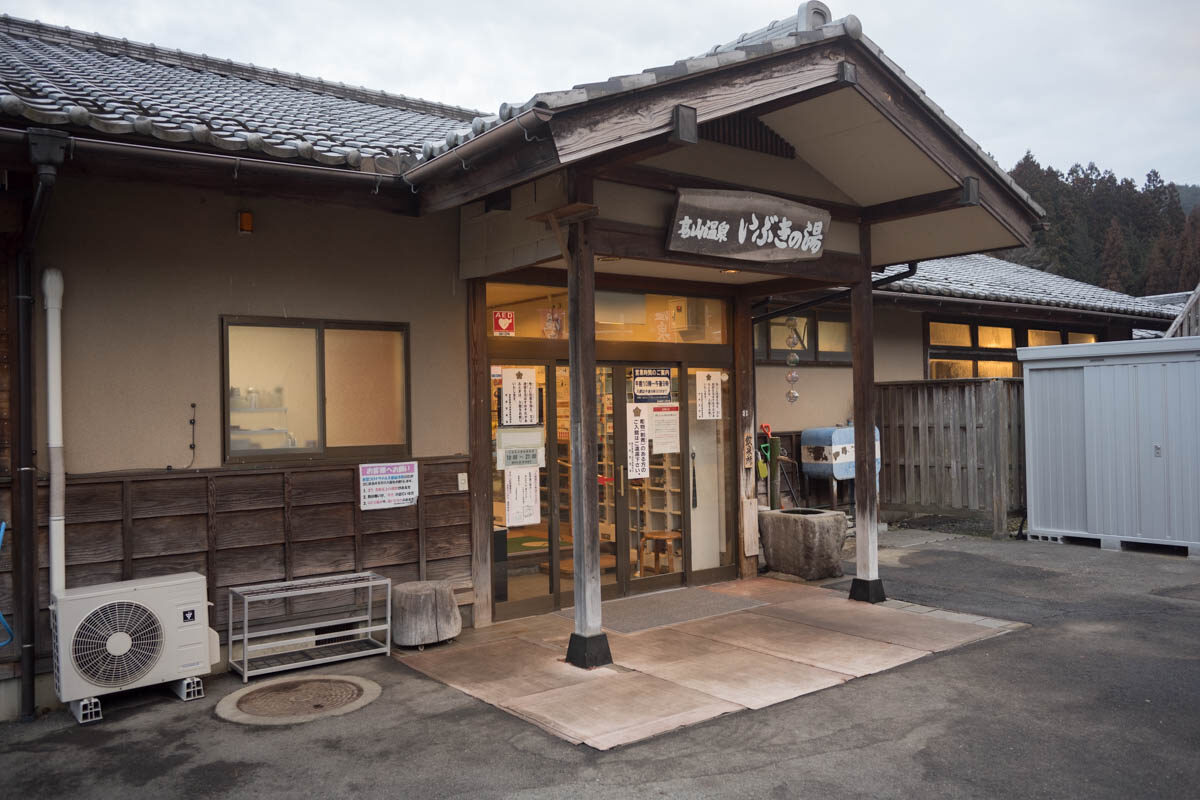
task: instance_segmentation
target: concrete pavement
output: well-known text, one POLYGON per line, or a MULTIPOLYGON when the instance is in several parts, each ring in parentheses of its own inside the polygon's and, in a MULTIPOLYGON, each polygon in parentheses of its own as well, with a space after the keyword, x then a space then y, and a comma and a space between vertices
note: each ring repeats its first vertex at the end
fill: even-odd
POLYGON ((12 797, 346 797, 370 794, 401 797, 922 797, 1181 797, 1195 794, 1200 773, 1200 563, 1175 557, 1052 544, 963 538, 897 548, 881 569, 889 596, 907 602, 1029 623, 1032 628, 975 643, 754 712, 732 715, 606 753, 573 746, 509 715, 382 658, 336 665, 339 673, 362 674, 383 684, 383 697, 358 712, 314 723, 274 729, 233 726, 214 717, 215 701, 241 684, 227 675, 210 680, 207 699, 187 705, 170 699, 165 690, 148 690, 105 699, 105 722, 81 729, 66 712, 31 723, 0 725, 0 792, 12 797))

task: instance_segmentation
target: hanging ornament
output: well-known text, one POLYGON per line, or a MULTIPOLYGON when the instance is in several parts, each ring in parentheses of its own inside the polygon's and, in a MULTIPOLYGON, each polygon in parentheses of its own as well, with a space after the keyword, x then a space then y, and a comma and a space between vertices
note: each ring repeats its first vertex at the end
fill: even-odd
POLYGON ((799 399, 800 395, 795 389, 791 389, 787 392, 786 396, 789 403, 795 403, 799 399))
POLYGON ((800 339, 797 333, 793 330, 788 336, 786 340, 786 343, 789 348, 796 348, 800 343, 800 339))
POLYGON ((800 362, 799 354, 795 352, 792 352, 787 354, 786 362, 788 366, 793 367, 797 366, 800 362))
POLYGON ((792 369, 786 374, 785 379, 789 384, 794 384, 798 382, 800 378, 800 374, 798 370, 792 369))
POLYGON ((788 316, 785 320, 785 327, 790 329, 794 329, 797 327, 798 321, 795 316, 788 316))

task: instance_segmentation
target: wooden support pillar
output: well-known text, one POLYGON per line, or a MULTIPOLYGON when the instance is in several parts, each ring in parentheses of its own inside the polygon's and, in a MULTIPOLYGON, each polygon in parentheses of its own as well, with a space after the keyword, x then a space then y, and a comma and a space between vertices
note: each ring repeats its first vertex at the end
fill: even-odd
POLYGON ((856 572, 850 591, 850 599, 876 603, 886 599, 878 568, 878 492, 876 467, 873 314, 873 289, 871 280, 870 225, 862 225, 860 229, 860 250, 863 260, 863 273, 851 291, 851 301, 854 442, 855 446, 856 572))
POLYGON ((567 661, 577 667, 590 668, 611 663, 612 659, 607 638, 601 627, 601 584, 598 521, 597 426, 594 260, 590 220, 571 224, 568 239, 568 298, 571 480, 575 629, 568 644, 567 661))
MULTIPOLYGON (((492 624, 493 612, 492 559, 493 521, 491 483, 492 451, 490 418, 491 390, 490 372, 487 355, 487 334, 486 282, 483 278, 468 281, 469 415, 469 477, 472 529, 472 581, 474 597, 472 624, 477 628, 492 624)), ((355 503, 356 539, 358 535, 358 503, 355 503)))
POLYGON ((735 396, 734 413, 735 446, 738 450, 739 502, 738 514, 739 544, 739 576, 743 579, 757 576, 759 545, 757 519, 758 501, 754 466, 755 458, 753 362, 753 327, 751 318, 750 299, 740 295, 735 301, 732 332, 734 364, 735 396))

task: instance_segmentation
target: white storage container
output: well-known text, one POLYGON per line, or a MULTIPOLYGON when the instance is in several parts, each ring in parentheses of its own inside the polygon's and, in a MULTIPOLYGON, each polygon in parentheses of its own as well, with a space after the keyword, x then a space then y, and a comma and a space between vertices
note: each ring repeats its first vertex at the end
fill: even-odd
POLYGON ((1031 537, 1087 537, 1099 539, 1105 548, 1118 550, 1122 541, 1187 546, 1191 557, 1200 557, 1200 336, 1018 349, 1018 356, 1024 367, 1028 526, 1031 537))

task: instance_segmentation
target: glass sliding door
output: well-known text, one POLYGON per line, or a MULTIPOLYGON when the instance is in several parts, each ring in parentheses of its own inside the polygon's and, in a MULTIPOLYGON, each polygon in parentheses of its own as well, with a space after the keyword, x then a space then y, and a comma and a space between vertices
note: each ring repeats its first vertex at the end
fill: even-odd
POLYGON ((553 610, 556 577, 550 566, 559 559, 559 528, 553 515, 552 485, 556 466, 548 461, 547 430, 554 387, 546 385, 548 366, 533 364, 492 363, 491 368, 491 420, 493 463, 492 483, 493 511, 493 595, 499 620, 553 610))
POLYGON ((685 478, 681 448, 685 435, 680 400, 679 367, 626 366, 619 369, 624 377, 622 418, 625 423, 618 474, 618 488, 624 512, 623 532, 630 551, 631 565, 629 591, 639 591, 681 584, 686 565, 684 504, 685 478))
POLYGON ((689 506, 689 523, 690 571, 696 575, 711 580, 731 578, 712 571, 736 566, 736 519, 733 504, 733 486, 735 481, 732 418, 732 381, 728 370, 688 369, 687 384, 688 457, 686 468, 689 472, 690 494, 685 500, 689 506), (710 378, 720 384, 719 417, 711 403, 706 403, 705 414, 698 413, 697 382, 708 383, 710 378))

